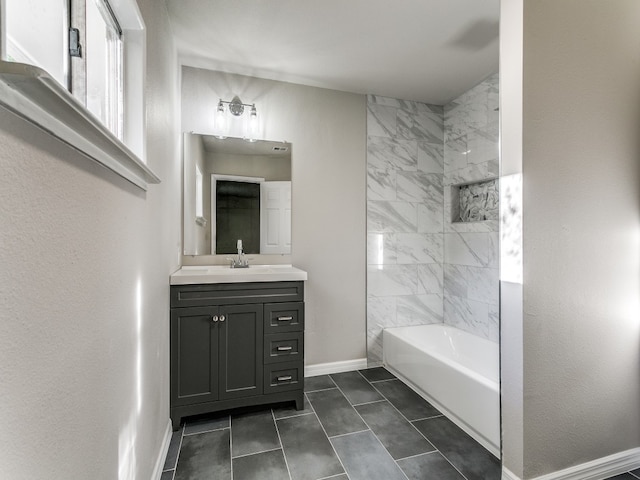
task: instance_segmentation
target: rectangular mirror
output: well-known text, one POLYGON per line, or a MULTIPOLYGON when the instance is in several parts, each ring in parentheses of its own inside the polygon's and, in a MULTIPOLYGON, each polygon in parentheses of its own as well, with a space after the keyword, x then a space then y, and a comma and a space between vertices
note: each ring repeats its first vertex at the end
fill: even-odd
POLYGON ((284 142, 263 141, 249 142, 239 138, 220 139, 211 135, 184 133, 183 235, 185 255, 236 255, 237 240, 242 240, 245 254, 291 254, 291 144, 284 142))

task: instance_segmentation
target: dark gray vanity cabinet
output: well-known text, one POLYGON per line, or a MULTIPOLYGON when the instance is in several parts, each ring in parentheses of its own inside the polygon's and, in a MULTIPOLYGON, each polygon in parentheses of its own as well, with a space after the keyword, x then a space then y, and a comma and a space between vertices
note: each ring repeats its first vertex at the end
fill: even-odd
POLYGON ((295 401, 297 409, 303 409, 304 351, 304 297, 303 282, 263 282, 257 283, 210 284, 202 285, 177 285, 171 287, 171 394, 171 418, 174 429, 178 429, 182 417, 243 406, 289 401, 295 401))

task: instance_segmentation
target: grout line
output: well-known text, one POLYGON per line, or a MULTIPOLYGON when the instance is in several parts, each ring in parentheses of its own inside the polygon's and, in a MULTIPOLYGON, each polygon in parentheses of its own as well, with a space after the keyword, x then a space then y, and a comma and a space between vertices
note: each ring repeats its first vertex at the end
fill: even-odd
POLYGON ((334 475, 327 477, 323 477, 316 480, 328 480, 339 477, 343 475, 347 475, 348 476, 348 474, 344 473, 342 473, 334 475))
MULTIPOLYGON (((328 436, 329 439, 331 439, 343 437, 355 434, 371 431, 370 427, 365 429, 356 431, 332 436, 328 436)), ((365 424, 365 426, 367 426, 368 427, 369 426, 365 424)))
POLYGON ((413 420, 410 420, 411 423, 427 420, 443 417, 445 415, 443 414, 438 414, 440 415, 436 415, 428 417, 421 418, 413 420))
POLYGON ((205 433, 209 433, 223 430, 230 429, 230 426, 226 426, 228 427, 215 428, 210 430, 205 430, 196 432, 188 433, 184 433, 183 436, 190 436, 197 435, 205 433))
POLYGON ((375 383, 389 382, 390 381, 397 380, 397 378, 388 378, 390 379, 373 380, 366 380, 373 385, 375 383))
POLYGON ((408 459, 419 457, 425 455, 430 455, 435 453, 439 453, 441 454, 434 446, 434 450, 426 452, 419 453, 414 455, 410 455, 406 457, 395 459, 394 459, 396 462, 408 459))
POLYGON ((329 388, 324 388, 312 390, 305 390, 304 393, 312 393, 316 392, 323 391, 331 390, 336 388, 338 387, 327 387, 329 388))
POLYGON ((179 445, 174 466, 174 477, 175 475, 175 471, 177 471, 177 468, 181 451, 184 437, 184 431, 186 426, 186 422, 185 425, 181 427, 181 429, 179 445))
POLYGON ((281 450, 281 447, 276 447, 278 448, 274 448, 250 453, 232 457, 232 459, 237 459, 259 454, 271 452, 279 450, 281 450))
POLYGON ((358 406, 368 405, 372 404, 379 403, 387 401, 387 400, 383 398, 383 399, 367 402, 360 403, 356 404, 352 404, 352 405, 354 408, 358 406))
MULTIPOLYGON (((302 413, 294 414, 287 416, 280 417, 276 418, 276 420, 281 420, 286 419, 299 417, 309 415, 313 413, 314 412, 305 412, 307 413, 302 413)), ((274 417, 275 418, 275 414, 274 417)))
POLYGON ((234 478, 233 463, 233 439, 232 441, 233 436, 232 423, 232 415, 229 415, 229 445, 230 453, 229 457, 230 463, 230 478, 232 479, 234 478))
POLYGON ((639 476, 633 473, 634 472, 629 471, 628 473, 634 477, 636 478, 640 478, 640 477, 637 477, 639 476))
MULTIPOLYGON (((291 472, 288 463, 285 453, 283 442, 282 442, 279 430, 277 423, 277 421, 273 412, 273 409, 271 409, 272 417, 281 448, 282 453, 286 468, 289 476, 289 480, 292 480, 291 472)), ((304 391, 303 394, 304 396, 304 391)))

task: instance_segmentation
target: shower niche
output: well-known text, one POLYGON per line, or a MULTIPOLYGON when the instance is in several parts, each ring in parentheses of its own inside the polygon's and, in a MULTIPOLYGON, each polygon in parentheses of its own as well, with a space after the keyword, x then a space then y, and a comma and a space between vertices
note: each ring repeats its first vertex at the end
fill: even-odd
POLYGON ((477 182, 454 185, 451 188, 452 223, 463 223, 480 222, 490 220, 497 220, 499 215, 499 198, 498 179, 490 179, 477 182))

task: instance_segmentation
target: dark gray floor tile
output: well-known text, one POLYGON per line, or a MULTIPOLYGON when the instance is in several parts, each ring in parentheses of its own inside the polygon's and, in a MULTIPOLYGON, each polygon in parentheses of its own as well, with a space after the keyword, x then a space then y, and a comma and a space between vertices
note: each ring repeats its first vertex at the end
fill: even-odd
POLYGON ((624 473, 611 477, 609 477, 605 480, 637 480, 637 477, 636 477, 630 473, 624 473))
POLYGON ((409 458, 396 461, 409 480, 464 480, 464 478, 438 451, 409 458))
POLYGON ((192 421, 187 422, 184 428, 184 434, 186 435, 206 432, 230 427, 230 418, 229 414, 212 414, 195 419, 192 421))
POLYGON ((305 394, 304 399, 303 410, 296 410, 294 403, 284 404, 282 406, 274 407, 273 412, 276 419, 285 418, 293 416, 301 415, 306 414, 313 413, 313 410, 305 394))
POLYGON ((388 371, 383 367, 368 368, 370 369, 358 370, 368 381, 372 382, 376 382, 378 381, 395 379, 397 377, 388 371))
POLYGON ((424 453, 436 450, 393 406, 386 401, 373 403, 367 404, 354 407, 359 413, 394 459, 399 459, 424 453))
POLYGON ((281 448, 271 410, 269 410, 233 415, 231 420, 232 442, 232 455, 234 457, 257 453, 281 448))
POLYGON ((246 456, 233 459, 233 480, 289 480, 289 474, 282 450, 278 449, 273 451, 265 452, 246 456))
POLYGON ((230 435, 230 431, 226 429, 194 435, 184 437, 175 474, 174 480, 209 480, 213 478, 220 480, 231 480, 230 435))
POLYGON ((161 476, 161 479, 159 480, 173 480, 174 472, 175 471, 172 470, 168 471, 164 471, 161 476))
POLYGON ((390 381, 375 383, 374 387, 410 421, 436 416, 441 414, 438 410, 399 380, 392 380, 390 381))
POLYGON ((345 472, 342 467, 316 416, 317 415, 304 415, 277 420, 277 424, 283 446, 284 452, 293 480, 314 480, 345 472))
POLYGON ((307 395, 322 425, 325 429, 328 436, 340 435, 365 430, 368 428, 357 413, 344 396, 338 389, 327 390, 308 393, 307 395))
POLYGON ((309 377, 305 377, 304 382, 304 391, 307 392, 335 388, 336 386, 329 376, 330 375, 320 375, 322 376, 309 377))
POLYGON ((630 473, 635 476, 639 478, 640 478, 640 468, 638 469, 632 470, 630 473))
POLYGON ((345 468, 350 480, 406 480, 405 476, 386 450, 371 431, 367 431, 336 437, 330 439, 345 468))
POLYGON ((169 447, 165 461, 164 465, 163 470, 171 470, 175 469, 178 457, 182 437, 183 427, 180 427, 180 429, 172 433, 169 447))
POLYGON ((499 480, 501 476, 500 461, 458 427, 445 417, 439 417, 415 422, 413 423, 437 449, 469 480, 499 480))
POLYGON ((366 379, 356 371, 351 372, 347 372, 329 375, 331 378, 342 391, 349 401, 353 405, 376 401, 382 399, 381 395, 377 392, 366 379))

